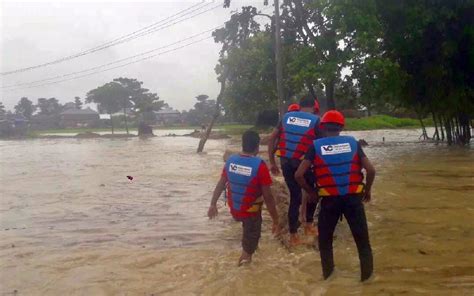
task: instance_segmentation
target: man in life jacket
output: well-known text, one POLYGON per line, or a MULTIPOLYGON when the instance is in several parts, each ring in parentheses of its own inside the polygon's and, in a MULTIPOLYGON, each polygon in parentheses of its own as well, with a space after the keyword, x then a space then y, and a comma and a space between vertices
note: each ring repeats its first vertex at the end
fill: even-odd
MULTIPOLYGON (((290 245, 293 246, 300 244, 300 240, 297 233, 299 226, 299 210, 302 200, 302 192, 301 188, 294 178, 295 172, 309 147, 318 135, 319 117, 313 114, 314 108, 314 98, 307 96, 300 100, 300 111, 286 113, 283 117, 277 128, 271 133, 268 145, 268 150, 272 174, 279 175, 279 170, 275 160, 275 154, 280 157, 281 168, 283 173, 284 178, 290 193, 290 203, 288 211, 288 217, 290 237, 290 245)), ((313 223, 316 204, 311 203, 306 206, 306 218, 305 235, 315 236, 317 232, 313 223)), ((309 169, 305 176, 310 183, 314 183, 312 173, 309 169)))
POLYGON ((363 203, 371 201, 371 190, 375 175, 375 170, 356 139, 350 136, 340 136, 345 122, 344 117, 339 111, 331 110, 324 114, 321 121, 326 137, 314 141, 297 171, 295 177, 299 183, 313 200, 322 199, 318 222, 319 239, 319 248, 324 279, 328 278, 334 270, 333 249, 333 234, 339 218, 343 214, 346 218, 357 246, 360 261, 361 275, 361 281, 367 280, 373 272, 373 261, 366 218, 363 203), (317 189, 315 190, 312 184, 308 184, 304 176, 305 172, 313 165, 317 189), (365 185, 362 169, 366 170, 367 176, 365 185))
POLYGON ((218 215, 217 205, 217 201, 227 186, 227 199, 231 214, 235 220, 242 222, 243 229, 242 244, 243 249, 239 261, 239 266, 250 262, 253 254, 257 248, 261 233, 262 218, 261 213, 262 204, 264 201, 273 221, 272 233, 279 234, 279 221, 274 199, 270 188, 272 181, 268 168, 264 161, 258 156, 260 139, 258 133, 251 131, 246 131, 242 137, 242 153, 231 155, 227 160, 223 169, 220 179, 216 185, 208 212, 208 217, 211 219, 218 215))

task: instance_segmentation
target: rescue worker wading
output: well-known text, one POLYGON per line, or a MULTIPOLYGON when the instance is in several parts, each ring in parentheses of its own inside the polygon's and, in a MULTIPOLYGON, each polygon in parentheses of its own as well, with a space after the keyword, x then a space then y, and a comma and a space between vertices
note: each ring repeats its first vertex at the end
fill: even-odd
MULTIPOLYGON (((294 246, 300 243, 297 233, 299 226, 299 210, 302 200, 302 192, 301 188, 294 178, 295 173, 308 148, 316 138, 318 134, 319 116, 313 114, 314 110, 314 98, 307 96, 300 100, 300 111, 286 113, 277 127, 270 136, 270 140, 268 146, 268 150, 272 174, 279 174, 274 155, 279 156, 282 170, 284 178, 290 193, 290 203, 288 211, 288 215, 290 238, 290 245, 294 246)), ((313 224, 316 207, 316 203, 308 203, 306 209, 306 217, 305 234, 313 236, 317 234, 316 229, 313 224)), ((314 178, 312 173, 309 169, 305 176, 310 184, 314 184, 314 178)))
POLYGON ((262 221, 261 208, 264 201, 273 221, 272 233, 279 234, 278 217, 274 199, 271 192, 270 186, 272 182, 269 171, 264 161, 258 156, 260 139, 258 134, 253 131, 246 131, 242 137, 242 153, 231 155, 227 160, 222 172, 221 177, 215 188, 208 212, 208 215, 211 219, 218 215, 217 205, 217 201, 227 185, 227 199, 231 214, 235 220, 242 222, 243 229, 242 244, 242 253, 239 260, 239 265, 251 262, 252 255, 257 248, 261 233, 261 227, 262 221))
POLYGON ((362 201, 368 202, 371 198, 371 189, 375 176, 375 170, 356 139, 350 136, 339 136, 344 124, 344 117, 339 111, 331 110, 324 114, 321 121, 321 125, 326 137, 314 141, 313 146, 309 148, 304 160, 299 167, 295 175, 298 182, 315 202, 322 197, 318 222, 319 238, 319 248, 324 279, 328 278, 333 272, 334 268, 333 249, 333 233, 340 217, 344 215, 348 223, 357 246, 361 271, 361 281, 364 281, 370 277, 373 271, 373 261, 364 207, 362 201), (303 174, 313 165, 317 191, 313 188, 313 184, 308 184, 303 174), (367 175, 366 184, 363 183, 364 177, 361 169, 366 169, 367 175))

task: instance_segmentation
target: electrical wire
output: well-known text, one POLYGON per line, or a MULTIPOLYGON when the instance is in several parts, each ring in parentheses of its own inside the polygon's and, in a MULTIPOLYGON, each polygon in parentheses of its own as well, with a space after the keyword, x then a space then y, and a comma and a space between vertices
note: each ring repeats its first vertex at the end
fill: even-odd
POLYGON ((60 63, 99 51, 120 44, 145 36, 170 27, 174 25, 198 16, 215 9, 222 5, 219 4, 208 9, 195 14, 191 14, 213 3, 213 1, 202 6, 202 2, 198 3, 167 18, 148 26, 136 31, 110 41, 90 49, 65 57, 45 63, 0 73, 1 76, 4 76, 28 71, 60 63), (187 11, 198 5, 200 6, 191 11, 187 11), (192 15, 182 19, 178 19, 190 14, 192 15), (171 18, 176 17, 175 20, 171 18), (161 26, 156 27, 157 25, 161 26))

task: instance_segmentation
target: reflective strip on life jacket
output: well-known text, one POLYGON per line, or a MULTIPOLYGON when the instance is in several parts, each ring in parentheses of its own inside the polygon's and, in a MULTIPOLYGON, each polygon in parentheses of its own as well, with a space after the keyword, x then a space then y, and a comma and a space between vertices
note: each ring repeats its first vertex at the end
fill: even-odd
POLYGON ((257 157, 236 155, 232 155, 227 159, 225 166, 228 181, 227 184, 227 198, 231 213, 236 218, 243 218, 255 215, 260 211, 263 199, 259 196, 261 195, 260 189, 257 185, 257 176, 260 165, 263 161, 261 158, 257 157))
POLYGON ((338 136, 319 139, 314 141, 315 155, 313 162, 314 173, 316 177, 318 189, 318 195, 323 197, 328 196, 339 196, 362 193, 364 188, 362 168, 358 153, 358 143, 353 137, 347 136, 338 136))
POLYGON ((297 159, 302 159, 315 138, 316 138, 315 131, 315 127, 319 122, 319 117, 313 114, 305 112, 292 112, 287 114, 283 117, 280 132, 280 138, 277 147, 276 156, 297 159))

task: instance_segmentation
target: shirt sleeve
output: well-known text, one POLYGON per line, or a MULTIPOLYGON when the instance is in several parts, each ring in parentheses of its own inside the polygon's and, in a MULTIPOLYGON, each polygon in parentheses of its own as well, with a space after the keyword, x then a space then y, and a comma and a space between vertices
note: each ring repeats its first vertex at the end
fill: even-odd
POLYGON ((311 146, 309 146, 308 150, 305 155, 305 160, 308 160, 313 161, 315 157, 315 148, 313 143, 311 146))
POLYGON ((360 159, 367 157, 365 153, 362 148, 361 144, 359 142, 357 145, 359 160, 360 159))
POLYGON ((224 165, 221 175, 221 177, 225 178, 227 181, 227 173, 226 168, 224 165))
POLYGON ((272 180, 267 166, 265 162, 262 161, 259 167, 257 174, 260 186, 269 186, 272 184, 272 180))

